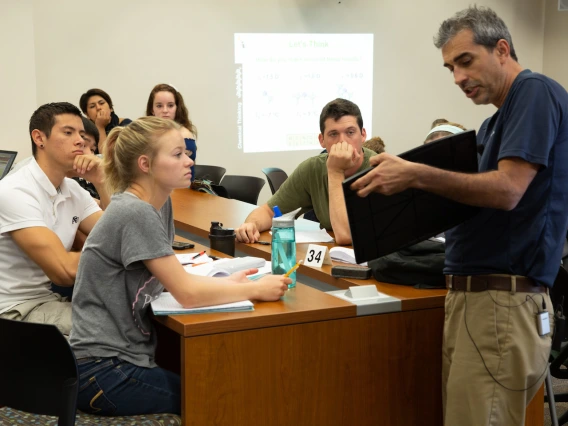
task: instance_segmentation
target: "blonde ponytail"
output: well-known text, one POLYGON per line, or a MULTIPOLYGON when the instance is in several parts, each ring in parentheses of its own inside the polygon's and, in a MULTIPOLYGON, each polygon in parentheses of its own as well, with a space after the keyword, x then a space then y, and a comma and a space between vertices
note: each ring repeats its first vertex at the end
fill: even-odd
POLYGON ((151 165, 158 150, 157 140, 166 133, 172 130, 178 130, 182 127, 173 120, 167 120, 155 117, 143 117, 134 121, 125 127, 115 127, 109 134, 105 143, 103 165, 105 176, 105 183, 110 194, 126 190, 139 174, 138 159, 141 155, 148 155, 151 165))

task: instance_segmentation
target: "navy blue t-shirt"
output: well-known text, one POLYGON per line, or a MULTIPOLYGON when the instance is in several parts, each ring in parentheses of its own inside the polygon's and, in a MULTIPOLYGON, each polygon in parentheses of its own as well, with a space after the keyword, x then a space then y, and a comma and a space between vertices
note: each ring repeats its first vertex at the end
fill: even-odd
POLYGON ((503 273, 527 276, 541 284, 551 286, 558 272, 563 244, 568 226, 568 92, 557 83, 544 75, 525 70, 517 76, 501 108, 481 126, 477 139, 478 143, 484 146, 479 165, 479 172, 496 170, 500 159, 516 157, 541 166, 518 205, 512 211, 484 208, 473 218, 446 232, 446 259, 445 274, 470 275, 503 273))
MULTIPOLYGON (((192 153, 188 156, 193 160, 195 166, 196 154, 197 148, 195 139, 189 138, 184 138, 186 149, 192 153)), ((193 182, 195 178, 194 170, 194 166, 190 166, 192 176, 191 178, 191 182, 193 182)))

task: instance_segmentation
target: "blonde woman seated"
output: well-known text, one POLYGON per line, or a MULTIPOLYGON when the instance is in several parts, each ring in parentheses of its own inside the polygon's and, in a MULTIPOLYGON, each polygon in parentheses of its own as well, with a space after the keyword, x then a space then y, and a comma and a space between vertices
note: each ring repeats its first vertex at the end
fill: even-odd
POLYGON ((166 288, 184 308, 220 304, 243 300, 274 301, 282 296, 291 280, 282 276, 267 276, 252 282, 245 276, 258 270, 248 270, 223 278, 198 277, 185 272, 172 250, 174 231, 170 194, 173 189, 189 187, 191 175, 190 168, 193 163, 185 153, 185 144, 178 124, 172 120, 144 117, 125 127, 117 127, 109 134, 104 150, 104 168, 109 188, 114 195, 105 213, 86 241, 77 273, 73 303, 73 323, 70 342, 77 359, 80 377, 78 408, 85 412, 102 415, 128 415, 181 412, 181 388, 179 376, 157 366, 155 362, 156 337, 149 313, 150 303, 166 288))
POLYGON ((424 142, 424 144, 428 143, 449 135, 460 133, 468 129, 457 123, 450 122, 445 119, 441 118, 436 120, 432 124, 431 129, 428 134, 424 142))

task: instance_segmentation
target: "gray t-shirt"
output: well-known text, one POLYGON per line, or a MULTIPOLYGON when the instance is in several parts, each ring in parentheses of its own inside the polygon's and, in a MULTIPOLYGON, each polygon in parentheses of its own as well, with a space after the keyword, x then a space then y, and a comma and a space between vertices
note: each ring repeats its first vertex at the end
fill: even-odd
POLYGON ((78 359, 86 357, 116 357, 141 367, 155 367, 155 354, 156 338, 148 312, 150 303, 164 291, 161 283, 151 274, 142 261, 166 256, 173 255, 172 243, 175 236, 171 202, 169 198, 160 211, 129 193, 114 194, 108 207, 86 240, 80 260, 72 303, 72 327, 70 343, 78 359))

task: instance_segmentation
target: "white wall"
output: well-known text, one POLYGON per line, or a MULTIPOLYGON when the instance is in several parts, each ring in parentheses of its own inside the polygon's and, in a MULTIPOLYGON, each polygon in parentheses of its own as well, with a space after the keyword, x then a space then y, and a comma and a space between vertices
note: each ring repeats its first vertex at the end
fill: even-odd
POLYGON ((36 81, 34 51, 33 6, 31 0, 0 0, 0 92, 2 96, 0 103, 0 149, 19 151, 17 161, 31 155, 31 143, 28 130, 29 119, 36 106, 36 81))
MULTIPOLYGON (((450 73, 442 67, 441 53, 433 46, 432 38, 442 20, 470 4, 470 0, 437 0, 433 2, 405 2, 397 0, 279 0, 217 0, 201 1, 165 0, 159 1, 98 0, 96 4, 71 0, 34 0, 33 5, 33 25, 28 21, 23 25, 9 24, 28 35, 34 33, 36 75, 20 74, 19 67, 13 67, 12 74, 23 86, 37 82, 37 103, 65 100, 78 104, 79 96, 89 88, 99 87, 109 92, 120 117, 135 118, 143 114, 149 92, 156 83, 166 82, 172 84, 183 94, 194 122, 198 128, 198 163, 223 165, 232 174, 245 174, 261 176, 261 167, 279 167, 290 173, 299 162, 318 151, 279 153, 241 154, 237 147, 233 38, 234 32, 273 32, 374 33, 373 133, 384 138, 388 152, 399 153, 420 144, 434 118, 444 117, 475 129, 495 108, 474 106, 453 83, 450 73)), ((478 4, 491 6, 505 20, 511 31, 522 65, 542 72, 544 33, 544 0, 479 0, 478 4)), ((22 122, 30 117, 33 107, 27 105, 22 111, 10 112, 22 122)), ((259 201, 264 202, 270 194, 266 184, 259 201)), ((0 29, 11 18, 0 14, 0 29)), ((3 128, 17 121, 0 118, 3 128)), ((29 144, 25 140, 19 143, 27 149, 29 144)), ((270 143, 271 134, 266 134, 266 144, 270 143)))
POLYGON ((556 80, 566 88, 568 89, 568 11, 558 11, 558 2, 550 0, 546 2, 546 20, 544 42, 544 61, 543 72, 547 75, 556 80))

